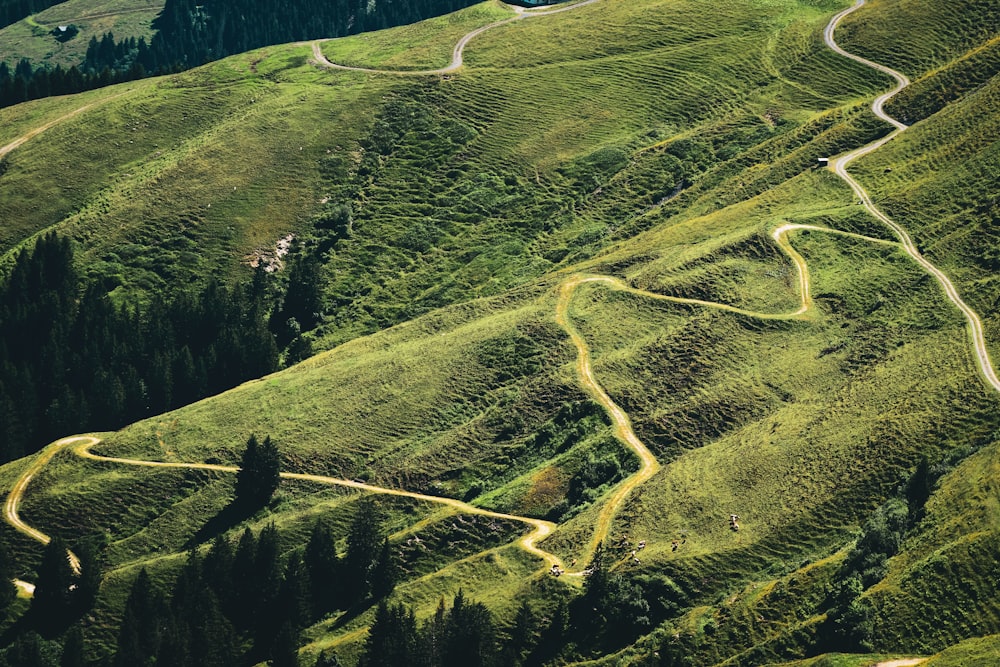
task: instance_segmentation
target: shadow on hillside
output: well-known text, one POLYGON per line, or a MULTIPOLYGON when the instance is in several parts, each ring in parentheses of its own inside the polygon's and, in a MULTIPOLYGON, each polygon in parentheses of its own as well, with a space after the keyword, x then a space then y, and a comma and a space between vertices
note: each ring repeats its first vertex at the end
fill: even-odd
POLYGON ((238 503, 234 500, 210 519, 184 544, 183 549, 188 550, 212 540, 219 535, 226 532, 242 522, 252 517, 262 507, 249 505, 245 503, 238 503))

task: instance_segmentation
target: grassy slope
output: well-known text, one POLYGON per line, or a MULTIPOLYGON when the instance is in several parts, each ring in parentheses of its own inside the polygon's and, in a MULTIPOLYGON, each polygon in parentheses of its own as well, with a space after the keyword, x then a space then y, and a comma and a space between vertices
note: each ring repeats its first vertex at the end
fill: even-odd
MULTIPOLYGON (((538 21, 527 20, 482 37, 467 55, 475 67, 445 85, 426 87, 377 76, 318 73, 302 66, 305 49, 271 49, 257 67, 275 78, 247 74, 255 55, 237 57, 178 78, 145 84, 111 104, 126 127, 130 105, 189 105, 208 99, 218 109, 180 141, 160 113, 141 116, 178 144, 160 157, 146 144, 85 179, 76 224, 91 255, 120 242, 115 230, 158 185, 162 198, 202 212, 199 228, 208 227, 198 262, 239 255, 240 245, 216 238, 219 227, 251 208, 242 198, 212 197, 235 185, 278 203, 270 187, 282 174, 250 169, 218 185, 204 176, 215 165, 281 154, 290 178, 332 146, 341 150, 364 129, 355 112, 390 90, 417 91, 435 116, 475 123, 476 134, 461 156, 470 172, 504 176, 500 164, 512 164, 512 195, 538 197, 575 191, 567 183, 598 162, 577 159, 603 147, 621 150, 625 164, 593 175, 601 189, 579 189, 561 224, 519 245, 549 260, 517 275, 520 282, 553 266, 619 275, 649 289, 777 312, 794 306, 794 280, 787 259, 775 252, 765 231, 786 220, 875 233, 833 175, 808 170, 815 159, 877 132, 854 104, 882 82, 854 65, 830 58, 817 34, 832 9, 778 4, 749 8, 759 20, 757 34, 734 29, 747 18, 729 4, 708 35, 692 5, 675 4, 670 14, 652 0, 591 7, 538 21), (717 153, 689 173, 694 184, 665 206, 648 208, 657 176, 671 173, 668 149, 676 137, 707 138, 717 153), (323 125, 322 140, 306 126, 331 111, 344 122, 323 125), (136 174, 105 188, 104 179, 125 169, 136 174), (610 18, 601 42, 593 39, 598 16, 610 18), (110 237, 90 232, 99 210, 110 237), (634 26, 655 20, 665 25, 636 35, 634 26), (290 114, 281 127, 271 125, 275 108, 290 114), (542 48, 546 34, 559 36, 560 49, 542 48), (301 163, 286 132, 302 137, 301 163), (730 143, 746 148, 729 156, 720 149, 730 143), (705 75, 685 79, 684 67, 705 75)), ((673 578, 697 606, 676 627, 701 639, 706 664, 761 646, 762 655, 793 657, 808 636, 837 559, 799 566, 840 550, 852 530, 894 487, 921 452, 936 458, 971 441, 991 442, 997 405, 980 390, 958 319, 930 283, 898 251, 807 232, 792 241, 810 263, 819 315, 804 322, 762 324, 750 318, 650 302, 597 287, 581 289, 570 313, 594 351, 596 376, 633 418, 638 432, 668 466, 628 502, 616 530, 650 538, 642 572, 673 578), (672 553, 668 539, 684 530, 689 538, 683 550, 672 553), (744 517, 739 535, 725 527, 730 511, 744 517), (713 639, 703 629, 710 619, 728 629, 713 639)), ((373 336, 356 340, 294 368, 112 435, 104 447, 117 453, 178 460, 233 459, 248 431, 268 432, 279 440, 289 469, 369 476, 380 483, 463 495, 477 481, 493 492, 482 500, 515 511, 541 511, 572 472, 572 462, 600 445, 600 421, 573 439, 562 457, 526 445, 565 403, 584 399, 572 375, 572 349, 551 319, 560 272, 526 288, 444 309, 373 336)), ((188 536, 225 502, 231 479, 82 464, 67 457, 39 478, 23 514, 52 532, 71 534, 82 521, 110 533, 112 574, 91 636, 107 642, 106 630, 137 563, 148 562, 165 578, 188 536), (126 514, 86 511, 94 507, 128 507, 126 514)), ((994 628, 991 614, 969 619, 974 603, 943 604, 941 594, 956 577, 989 578, 974 555, 995 537, 978 530, 991 514, 991 445, 942 482, 924 525, 873 597, 880 611, 879 638, 885 648, 912 648, 928 617, 940 631, 926 642, 939 646, 994 628), (958 555, 954 571, 937 572, 939 549, 958 555)), ((534 563, 513 548, 502 548, 427 575, 418 567, 396 594, 429 613, 441 594, 463 586, 506 617, 519 597, 547 605, 554 582, 530 578, 534 563)), ((352 498, 334 490, 286 485, 271 510, 291 547, 319 512, 346 527, 352 498)), ((381 239, 393 212, 403 224, 416 218, 390 195, 423 191, 411 173, 391 169, 367 190, 362 229, 341 254, 381 239)), ((949 132, 948 118, 977 118, 982 90, 883 149, 901 151, 894 178, 926 142, 959 145, 980 130, 949 132)), ((587 542, 596 506, 568 520, 548 545, 570 558, 587 542)), ((41 164, 57 147, 37 140, 12 156, 12 166, 41 164)), ((303 216, 322 184, 317 178, 287 185, 303 216)), ((267 238, 289 228, 249 212, 245 228, 267 238)), ((4 527, 26 572, 39 550, 4 527)), ((363 622, 342 629, 320 625, 308 631, 316 649, 363 622)), ((502 201, 488 218, 498 239, 514 206, 502 201)), ((395 510, 399 530, 427 515, 428 507, 395 510)), ((57 101, 12 110, 11 117, 55 113, 57 101)), ((401 281, 369 299, 371 304, 411 289, 401 281)), ((452 246, 476 237, 470 227, 448 240, 452 246)), ((158 231, 155 214, 133 233, 158 231)), ((17 476, 17 462, 0 470, 4 482, 17 476)))
POLYGON ((449 64, 452 56, 452 47, 462 36, 479 27, 514 16, 514 11, 494 0, 458 12, 417 23, 353 36, 324 43, 322 52, 332 62, 343 65, 368 68, 403 70, 423 70, 443 67, 449 64))
MULTIPOLYGON (((918 77, 911 92, 898 101, 894 111, 920 120, 912 128, 877 153, 862 160, 856 170, 887 212, 910 229, 923 252, 952 276, 964 296, 983 315, 994 360, 1000 355, 995 249, 996 191, 1000 187, 995 110, 1000 89, 995 73, 997 23, 995 9, 981 3, 952 3, 925 7, 898 1, 880 9, 895 9, 893 21, 910 23, 909 40, 883 40, 884 31, 893 27, 881 22, 860 22, 850 32, 858 50, 891 63, 918 77), (963 77, 974 80, 974 86, 963 85, 963 77)), ((996 444, 992 444, 970 457, 941 481, 928 506, 928 514, 892 563, 888 577, 870 593, 878 609, 877 644, 931 653, 965 638, 998 632, 996 574, 992 569, 996 545, 994 497, 996 444)), ((995 660, 995 649, 989 640, 966 642, 927 664, 989 664, 995 660)), ((971 438, 975 448, 991 441, 971 438)))
POLYGON ((65 68, 81 64, 91 37, 101 38, 106 32, 112 32, 117 39, 145 37, 148 42, 153 33, 150 24, 163 7, 163 0, 68 0, 0 30, 0 60, 13 64, 25 57, 34 64, 61 65, 65 68), (57 26, 75 24, 81 30, 76 37, 64 43, 59 43, 49 32, 57 26))
POLYGON ((873 194, 883 202, 884 209, 898 220, 906 220, 918 244, 930 259, 946 269, 973 307, 988 316, 987 323, 994 359, 1000 354, 996 335, 1000 328, 997 316, 1000 299, 1000 281, 997 276, 996 227, 1000 214, 995 194, 1000 186, 1000 144, 996 140, 1000 125, 995 114, 983 110, 995 109, 1000 102, 1000 80, 995 78, 916 125, 901 138, 859 165, 858 172, 872 187, 873 194))
MULTIPOLYGON (((595 252, 605 235, 642 210, 626 199, 621 209, 574 216, 580 197, 630 156, 660 138, 717 128, 718 141, 742 148, 791 131, 820 111, 875 89, 879 79, 847 63, 845 72, 818 76, 826 62, 814 28, 826 15, 816 8, 777 7, 731 11, 714 28, 725 27, 722 37, 705 31, 693 9, 677 16, 675 29, 686 36, 678 44, 652 31, 624 52, 605 58, 580 58, 522 70, 478 67, 444 82, 317 71, 306 63, 306 48, 272 48, 224 61, 187 74, 133 85, 131 92, 53 128, 7 158, 9 167, 1 180, 4 250, 42 230, 58 228, 79 238, 85 251, 82 262, 93 275, 113 277, 126 293, 172 289, 198 281, 213 266, 234 277, 247 256, 265 250, 288 231, 307 235, 324 198, 351 203, 355 210, 354 235, 338 244, 330 257, 327 296, 332 312, 317 336, 324 347, 391 325, 433 308, 476 296, 494 294, 538 276, 576 254, 595 252), (386 99, 409 99, 426 124, 406 132, 374 178, 358 181, 359 145, 367 140, 373 111, 384 116, 386 99), (753 18, 758 30, 746 35, 736 27, 753 18), (321 165, 337 163, 333 176, 323 176, 321 165), (617 156, 606 165, 599 148, 617 156), (583 166, 555 169, 582 160, 583 166)), ((613 6, 615 33, 607 36, 608 43, 632 41, 631 23, 657 15, 658 4, 613 6)), ((49 100, 1 112, 10 136, 29 123, 22 114, 46 115, 65 101, 49 100)), ((517 39, 515 51, 536 52, 541 19, 527 19, 501 31, 517 39)), ((450 51, 454 36, 433 21, 421 25, 429 36, 417 52, 450 51)), ((594 45, 588 21, 565 22, 569 13, 548 18, 557 32, 594 45)), ((468 10, 461 22, 496 10, 482 6, 468 10)))
POLYGON ((845 19, 838 34, 838 41, 848 49, 855 49, 863 55, 902 71, 911 77, 948 63, 994 37, 1000 29, 1000 19, 991 0, 958 0, 946 3, 931 3, 920 0, 871 0, 868 6, 845 19))
POLYGON ((997 463, 997 444, 993 443, 968 458, 942 480, 927 507, 927 516, 908 539, 901 554, 891 561, 889 575, 870 594, 878 609, 878 638, 880 644, 902 646, 925 653, 937 651, 966 638, 996 633, 1000 625, 1000 606, 997 587, 998 573, 994 556, 1000 537, 997 528, 996 484, 1000 470, 997 463))
MULTIPOLYGON (((363 133, 364 115, 359 111, 372 105, 386 88, 363 86, 361 76, 344 75, 336 88, 316 80, 319 74, 307 69, 290 82, 282 74, 290 68, 304 70, 305 48, 259 51, 176 76, 130 84, 102 92, 109 101, 52 128, 7 157, 9 167, 0 184, 3 191, 4 248, 10 248, 39 231, 58 228, 82 243, 85 263, 94 274, 116 276, 130 291, 171 288, 202 279, 211 266, 233 274, 248 255, 271 246, 279 237, 302 228, 321 197, 317 160, 335 147, 363 133)), ((5 111, 19 128, 27 126, 20 116, 51 104, 66 109, 66 102, 47 100, 5 111)))

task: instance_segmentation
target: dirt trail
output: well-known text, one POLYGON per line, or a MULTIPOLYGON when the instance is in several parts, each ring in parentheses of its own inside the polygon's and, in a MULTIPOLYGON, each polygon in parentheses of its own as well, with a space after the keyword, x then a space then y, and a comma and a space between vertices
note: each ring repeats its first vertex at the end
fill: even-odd
POLYGON ((0 147, 0 159, 23 144, 51 127, 76 115, 83 112, 97 104, 96 102, 85 105, 58 118, 48 122, 32 130, 4 146, 0 147))
POLYGON ((114 17, 127 14, 149 12, 156 10, 162 10, 164 4, 147 5, 122 9, 115 11, 87 14, 71 17, 62 16, 55 19, 51 19, 39 20, 38 15, 32 15, 30 18, 39 25, 46 26, 61 25, 81 21, 114 17))
POLYGON ((1000 381, 993 366, 986 346, 983 325, 977 313, 966 304, 949 278, 922 255, 906 230, 892 220, 875 206, 868 192, 847 172, 847 168, 853 161, 878 149, 907 129, 906 125, 886 114, 882 108, 886 101, 909 85, 910 81, 905 75, 885 66, 845 51, 834 40, 835 29, 841 20, 864 5, 865 0, 857 0, 856 4, 836 15, 830 22, 824 32, 824 39, 827 46, 839 54, 889 75, 896 79, 896 86, 891 90, 877 97, 871 107, 874 115, 896 127, 894 131, 883 137, 833 160, 831 165, 837 175, 847 183, 868 211, 896 234, 907 254, 938 281, 947 297, 963 314, 968 324, 977 363, 986 382, 996 391, 1000 392, 1000 381))
POLYGON ((0 158, 2 158, 25 143, 53 126, 71 118, 94 107, 105 103, 123 95, 130 91, 125 91, 115 95, 100 99, 82 106, 66 114, 35 128, 18 138, 0 148, 0 158))
POLYGON ((771 236, 796 266, 800 298, 800 308, 788 313, 771 313, 752 311, 717 302, 663 295, 632 287, 616 277, 601 275, 575 275, 561 283, 556 310, 556 320, 566 331, 577 350, 577 374, 586 391, 603 406, 614 424, 615 434, 640 460, 640 469, 620 484, 600 512, 588 550, 579 560, 586 563, 598 545, 608 537, 615 514, 626 497, 639 486, 653 477, 661 467, 656 458, 634 432, 629 417, 610 397, 594 377, 589 346, 570 321, 569 307, 576 289, 585 283, 601 283, 619 291, 625 291, 648 298, 676 303, 707 307, 761 319, 799 319, 808 315, 812 307, 808 269, 804 258, 789 244, 788 235, 794 231, 818 231, 896 247, 898 243, 814 225, 798 224, 784 224, 773 230, 771 236))
POLYGON ((798 276, 800 307, 791 313, 763 313, 714 302, 661 295, 630 287, 619 279, 609 276, 574 276, 561 285, 556 318, 569 335, 578 351, 577 370, 584 388, 605 408, 615 424, 616 436, 640 458, 640 470, 620 486, 601 512, 590 547, 591 551, 608 535, 615 513, 628 494, 655 474, 659 465, 648 449, 636 436, 626 415, 613 401, 593 377, 589 348, 569 321, 568 308, 576 287, 587 282, 603 283, 617 289, 660 300, 703 306, 763 319, 793 319, 807 316, 812 306, 808 268, 805 261, 788 241, 789 231, 810 230, 836 234, 881 244, 899 245, 940 283, 948 297, 965 316, 969 324, 975 355, 984 378, 995 390, 1000 391, 1000 382, 989 359, 980 317, 962 300, 948 277, 922 256, 905 230, 880 211, 873 203, 867 191, 847 173, 846 168, 852 161, 877 149, 908 127, 887 115, 883 109, 885 102, 911 83, 906 76, 890 68, 845 51, 834 40, 834 32, 842 19, 862 6, 866 0, 857 0, 856 4, 834 16, 823 31, 827 46, 839 54, 892 76, 897 84, 893 89, 878 96, 872 104, 873 113, 896 128, 892 133, 834 160, 832 165, 837 175, 848 183, 870 213, 889 227, 899 239, 899 244, 884 240, 812 225, 787 224, 777 227, 771 234, 776 243, 795 264, 798 276))
MULTIPOLYGON (((473 506, 458 500, 381 487, 351 480, 311 474, 280 472, 281 479, 299 480, 351 488, 378 494, 411 498, 448 506, 465 513, 519 522, 530 526, 533 530, 520 538, 518 542, 528 552, 541 558, 548 567, 555 565, 562 567, 562 562, 558 557, 539 548, 536 544, 550 534, 555 527, 554 523, 542 520, 496 512, 473 506)), ((235 473, 239 471, 238 467, 213 464, 161 462, 102 456, 94 453, 90 450, 101 441, 93 435, 76 439, 82 441, 74 449, 74 453, 83 458, 98 461, 145 467, 196 469, 235 473)))
MULTIPOLYGON (((898 245, 892 242, 812 225, 786 224, 775 229, 771 235, 797 267, 801 292, 801 307, 794 312, 781 314, 755 312, 719 303, 661 295, 631 287, 619 279, 609 276, 572 276, 560 285, 555 317, 558 323, 566 330, 577 350, 577 373, 583 386, 606 410, 614 425, 615 435, 640 459, 640 469, 617 487, 600 512, 588 549, 579 560, 585 565, 598 544, 607 538, 615 515, 621 504, 632 491, 655 475, 661 465, 634 432, 629 417, 610 397, 594 377, 589 347, 570 321, 568 309, 576 288, 585 283, 604 283, 617 290, 626 291, 654 299, 709 307, 760 318, 795 318, 805 315, 810 307, 808 271, 804 260, 789 244, 787 237, 791 231, 808 230, 836 234, 882 244, 898 245)), ((101 440, 94 436, 75 436, 62 439, 48 446, 32 463, 15 484, 5 502, 4 519, 20 532, 43 544, 48 544, 51 537, 23 522, 18 513, 18 508, 32 479, 59 452, 71 445, 73 453, 82 458, 102 462, 153 468, 196 469, 230 473, 238 472, 238 467, 216 464, 151 461, 98 455, 91 451, 101 440)), ((378 494, 406 497, 448 506, 461 512, 524 523, 533 529, 517 541, 523 549, 541 559, 547 569, 557 565, 565 573, 565 567, 559 557, 541 548, 538 544, 553 532, 557 524, 543 520, 491 511, 453 499, 382 487, 346 479, 303 473, 281 472, 281 478, 347 487, 378 494)), ((79 559, 70 551, 69 556, 75 571, 79 571, 79 559)), ((18 581, 19 585, 26 594, 33 590, 31 583, 18 581)))
MULTIPOLYGON (((18 507, 30 482, 51 460, 58 453, 71 444, 89 438, 79 436, 62 439, 50 445, 41 452, 15 483, 6 499, 3 512, 4 520, 21 533, 45 545, 52 541, 49 536, 25 523, 19 516, 18 507)), ((68 556, 74 571, 78 573, 80 569, 80 563, 78 558, 72 551, 68 551, 68 556)), ((25 582, 17 582, 20 588, 25 592, 34 590, 34 586, 25 582)))
MULTIPOLYGON (((24 523, 18 515, 18 507, 33 477, 61 451, 73 444, 72 452, 82 458, 96 461, 143 467, 183 469, 196 469, 232 473, 239 472, 237 467, 214 464, 162 462, 103 456, 94 453, 90 450, 100 442, 99 438, 92 436, 75 436, 60 440, 46 448, 16 482, 5 503, 4 518, 17 530, 43 544, 48 544, 50 537, 41 531, 24 523)), ((378 494, 406 497, 448 506, 461 512, 517 522, 527 525, 533 529, 517 541, 525 551, 539 557, 549 569, 554 565, 562 567, 562 562, 559 557, 540 548, 537 544, 550 534, 555 527, 554 523, 542 520, 496 512, 473 506, 458 500, 381 487, 345 479, 309 474, 281 472, 281 479, 308 481, 323 484, 347 487, 378 494)), ((69 555, 75 571, 79 571, 79 559, 71 551, 69 555)), ((33 586, 26 582, 18 582, 24 591, 33 591, 33 586)))
MULTIPOLYGON (((905 129, 905 125, 885 114, 883 104, 910 83, 905 76, 887 67, 849 53, 837 45, 833 37, 836 27, 843 18, 863 5, 865 0, 858 0, 857 4, 833 17, 823 33, 826 44, 837 53, 890 75, 898 82, 894 89, 879 96, 872 104, 873 113, 897 128, 887 136, 835 159, 832 164, 835 172, 848 183, 869 212, 888 226, 899 239, 899 243, 812 225, 786 224, 773 229, 770 236, 796 266, 800 304, 796 310, 788 313, 763 313, 714 302, 661 295, 631 287, 616 277, 575 275, 560 283, 555 318, 566 331, 577 350, 577 373, 583 386, 606 410, 614 425, 615 435, 640 459, 640 469, 617 487, 600 512, 589 547, 590 552, 608 536, 616 512, 629 494, 656 474, 661 465, 632 429, 629 417, 610 397, 594 377, 589 347, 570 321, 569 307, 577 287, 586 283, 599 283, 654 299, 712 308, 752 317, 768 319, 795 319, 809 316, 812 309, 809 274, 806 262, 790 244, 787 236, 794 231, 819 231, 902 248, 940 283, 946 294, 967 319, 980 369, 987 382, 999 392, 1000 384, 986 350, 982 324, 975 312, 964 303, 949 279, 921 255, 906 231, 881 212, 872 202, 866 190, 847 173, 846 168, 854 160, 879 148, 905 129)), ((110 463, 150 467, 198 469, 236 473, 237 467, 211 464, 160 462, 101 456, 90 451, 101 440, 92 436, 77 436, 57 441, 44 450, 18 480, 5 502, 4 519, 19 531, 44 544, 50 541, 50 537, 22 522, 17 509, 31 480, 59 451, 76 442, 73 452, 83 458, 110 463)), ((552 522, 485 510, 457 500, 386 488, 334 477, 284 472, 280 477, 352 488, 373 493, 406 497, 448 506, 462 512, 519 522, 533 528, 518 541, 523 549, 541 559, 547 567, 563 567, 561 559, 537 545, 556 528, 552 522)), ((515 16, 477 29, 465 35, 454 47, 451 64, 441 69, 421 71, 378 70, 335 65, 323 56, 319 41, 311 43, 317 65, 338 69, 408 75, 444 74, 461 68, 464 48, 473 38, 489 29, 529 16, 542 16, 571 10, 599 0, 585 0, 575 4, 534 11, 517 8, 515 16)), ((0 158, 51 126, 95 106, 95 101, 39 127, 0 149, 0 158)), ((897 667, 919 664, 921 658, 883 663, 880 667, 897 667)), ((34 588, 29 582, 16 581, 22 592, 29 595, 34 588)), ((79 569, 79 560, 69 552, 74 569, 79 569)))
POLYGON ((449 74, 456 71, 462 67, 464 61, 463 57, 464 49, 472 39, 487 31, 525 18, 551 15, 567 11, 597 2, 600 0, 583 0, 583 1, 547 9, 527 9, 515 6, 509 6, 516 13, 512 17, 494 22, 471 31, 465 35, 458 41, 453 49, 451 62, 445 67, 427 70, 393 70, 341 65, 329 61, 322 52, 321 44, 331 39, 323 39, 312 42, 313 63, 324 68, 372 73, 402 75, 414 75, 419 76, 449 74))
POLYGON ((658 461, 633 431, 629 417, 610 397, 593 376, 589 346, 571 323, 568 312, 570 302, 577 287, 586 282, 611 282, 615 280, 607 277, 591 277, 575 276, 562 283, 556 310, 556 320, 568 334, 577 350, 577 374, 583 386, 606 410, 614 425, 616 437, 635 453, 640 461, 640 469, 622 483, 601 510, 588 551, 580 560, 583 564, 608 534, 616 511, 627 495, 638 486, 651 478, 660 468, 658 461))

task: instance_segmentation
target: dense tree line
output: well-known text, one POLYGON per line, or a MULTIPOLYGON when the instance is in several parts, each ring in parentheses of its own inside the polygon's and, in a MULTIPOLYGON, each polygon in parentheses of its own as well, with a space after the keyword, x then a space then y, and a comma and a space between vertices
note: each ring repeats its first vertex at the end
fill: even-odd
POLYGON ((365 605, 392 592, 395 582, 394 568, 382 530, 382 522, 375 504, 365 500, 353 520, 344 557, 338 556, 331 531, 317 522, 305 548, 281 557, 278 530, 270 524, 257 537, 248 527, 234 546, 225 536, 218 536, 203 556, 193 551, 167 596, 157 589, 144 569, 135 580, 127 600, 118 639, 114 666, 154 664, 200 667, 252 664, 267 660, 276 667, 296 667, 300 631, 332 611, 365 605))
POLYGON ((119 41, 109 32, 100 39, 91 38, 83 64, 66 69, 59 66, 34 68, 24 59, 12 69, 0 63, 0 107, 52 95, 72 93, 152 75, 181 71, 229 55, 272 44, 328 37, 335 37, 415 22, 472 5, 477 0, 397 0, 393 2, 371 2, 366 0, 168 0, 153 24, 156 32, 151 40, 130 38, 119 41))
POLYGON ((467 600, 460 589, 449 610, 442 599, 434 616, 418 625, 412 611, 403 605, 380 604, 370 630, 361 664, 365 667, 447 667, 454 665, 482 667, 548 664, 558 660, 567 646, 619 648, 653 627, 649 597, 665 598, 674 594, 666 589, 647 591, 625 573, 610 569, 612 555, 600 544, 587 568, 583 594, 568 601, 562 598, 544 615, 539 615, 525 602, 521 604, 511 624, 501 628, 485 605, 467 600))
MULTIPOLYGON (((923 456, 906 482, 898 490, 896 496, 890 498, 870 515, 863 525, 861 534, 845 560, 829 593, 827 619, 817 639, 821 645, 854 650, 871 650, 870 639, 874 624, 872 603, 862 594, 885 577, 888 571, 888 560, 899 552, 908 533, 921 521, 936 478, 927 457, 923 456)), ((937 471, 942 474, 946 467, 937 471)))
POLYGON ((35 13, 39 12, 65 0, 0 0, 0 28, 10 25, 35 13))
MULTIPOLYGON (((41 66, 35 67, 26 59, 21 59, 12 70, 6 62, 0 62, 0 108, 35 99, 58 95, 67 95, 145 77, 147 73, 136 63, 122 70, 115 70, 107 68, 94 72, 83 72, 79 66, 64 68, 60 65, 53 67, 41 66)), ((157 73, 166 73, 170 70, 165 70, 157 73)))
POLYGON ((9 605, 14 601, 16 594, 16 589, 13 583, 14 575, 13 565, 10 554, 5 544, 0 541, 0 623, 6 620, 7 612, 9 605))
POLYGON ((61 634, 72 623, 92 608, 97 598, 102 575, 97 544, 93 539, 83 540, 77 549, 78 568, 73 568, 67 543, 55 536, 46 546, 36 574, 35 587, 27 619, 27 625, 44 636, 51 637, 61 634))
POLYGON ((70 240, 50 234, 40 239, 32 249, 20 252, 6 280, 0 286, 0 463, 31 453, 53 439, 85 430, 108 430, 191 402, 277 369, 278 351, 268 325, 269 313, 264 273, 259 271, 247 285, 228 288, 211 281, 203 290, 181 293, 169 298, 154 297, 147 305, 115 306, 103 285, 85 285, 75 270, 70 240))
MULTIPOLYGON (((78 568, 74 569, 66 543, 58 537, 51 540, 46 546, 35 578, 36 586, 29 610, 5 634, 4 639, 14 638, 10 645, 0 651, 0 667, 83 667, 83 635, 77 621, 92 609, 98 595, 101 579, 101 567, 97 540, 88 537, 77 544, 78 568)), ((4 546, 0 544, 0 582, 4 586, 0 593, 0 620, 5 620, 5 607, 14 598, 14 587, 9 583, 13 574, 4 546)))
MULTIPOLYGON (((610 570, 611 554, 601 545, 588 567, 583 594, 570 599, 562 595, 541 615, 524 601, 509 624, 500 625, 485 605, 468 599, 461 589, 448 606, 443 597, 435 614, 418 625, 412 610, 385 602, 396 584, 396 565, 385 536, 383 515, 372 500, 361 501, 347 533, 345 553, 339 555, 332 531, 317 520, 304 546, 283 552, 277 528, 271 523, 257 534, 246 527, 237 540, 219 534, 207 549, 192 549, 180 573, 167 586, 157 585, 144 569, 134 581, 123 610, 114 656, 101 662, 116 667, 157 664, 198 667, 268 663, 276 667, 297 667, 301 631, 335 611, 359 612, 378 604, 361 660, 363 667, 517 666, 546 664, 565 656, 566 646, 620 646, 650 629, 648 597, 670 595, 666 590, 646 591, 623 572, 610 570)), ((36 578, 38 588, 30 616, 38 621, 23 626, 12 645, 0 652, 0 665, 36 666, 82 666, 83 643, 76 620, 93 604, 100 580, 95 549, 80 547, 82 566, 78 574, 70 569, 65 545, 56 540, 47 549, 36 578)), ((333 667, 341 664, 334 652, 320 654, 315 667, 333 667)))
POLYGON ((460 589, 454 598, 452 608, 447 610, 443 598, 434 616, 418 628, 413 612, 402 605, 388 605, 384 602, 380 603, 368 636, 365 654, 361 663, 365 667, 432 667, 456 665, 471 667, 486 667, 500 664, 497 627, 492 615, 483 604, 466 600, 460 589))

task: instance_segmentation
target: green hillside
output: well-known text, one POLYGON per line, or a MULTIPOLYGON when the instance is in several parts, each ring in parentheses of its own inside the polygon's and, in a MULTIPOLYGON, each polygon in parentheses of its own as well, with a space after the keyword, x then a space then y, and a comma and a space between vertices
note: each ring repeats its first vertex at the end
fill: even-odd
MULTIPOLYGON (((822 31, 844 1, 601 0, 556 13, 519 17, 471 39, 459 70, 431 75, 411 71, 445 67, 463 33, 518 14, 494 1, 410 26, 320 43, 268 47, 180 74, 0 110, 0 146, 46 127, 0 157, 0 245, 5 267, 43 231, 70 237, 83 279, 108 289, 116 304, 145 303, 216 280, 238 284, 290 234, 298 241, 267 284, 280 294, 293 267, 315 263, 320 296, 317 326, 304 334, 316 356, 192 405, 102 435, 94 453, 123 461, 82 458, 79 444, 52 445, 19 505, 21 520, 80 549, 82 535, 102 540, 103 578, 93 609, 77 622, 91 664, 114 655, 132 584, 142 568, 164 592, 191 569, 189 552, 208 557, 216 533, 236 546, 245 527, 262 536, 273 522, 282 559, 301 556, 318 519, 344 554, 358 518, 374 500, 400 574, 388 601, 404 604, 432 628, 437 608, 459 594, 485 604, 496 620, 504 660, 516 664, 675 665, 870 665, 896 657, 931 656, 926 665, 993 664, 1000 621, 997 563, 998 396, 980 375, 965 321, 940 287, 818 158, 846 153, 889 132, 867 106, 892 80, 827 48, 822 31), (283 479, 266 508, 240 516, 228 509, 249 434, 274 438, 284 472, 315 476, 283 479), (552 535, 525 549, 539 519, 555 524, 552 535), (659 466, 640 462, 624 417, 659 466), (383 72, 333 69, 314 63, 313 47, 333 63, 383 72), (604 568, 580 577, 603 540, 604 568), (138 467, 135 460, 210 467, 138 467), (558 560, 569 574, 545 572, 558 560)), ((997 30, 992 3, 874 0, 846 18, 835 36, 843 48, 904 71, 914 83, 886 108, 913 126, 850 168, 879 207, 905 229, 983 320, 989 352, 1000 360, 997 266, 998 119, 997 30)), ((353 665, 371 648, 382 611, 371 599, 309 619, 298 638, 299 664, 312 666, 326 649, 353 665)), ((1 524, 15 577, 35 582, 43 551, 36 540, 1 524)), ((12 490, 36 458, 0 466, 0 485, 12 490)), ((15 634, 23 599, 0 625, 15 634)))
POLYGON ((22 58, 28 58, 33 64, 62 65, 65 69, 77 65, 84 59, 90 38, 95 37, 99 40, 109 31, 118 38, 145 37, 148 42, 153 33, 151 23, 163 8, 164 0, 67 0, 0 30, 0 60, 13 65, 22 58), (80 31, 68 41, 60 41, 51 33, 57 26, 75 25, 80 31))

